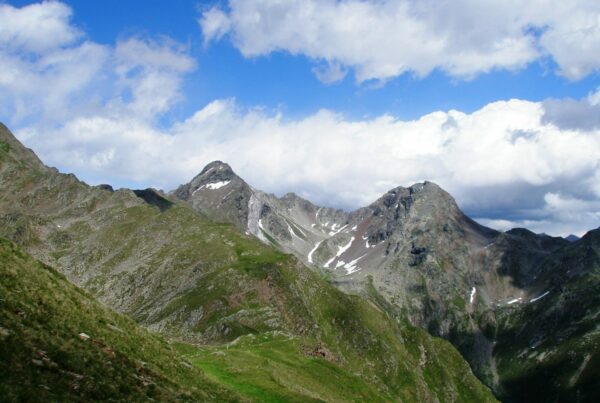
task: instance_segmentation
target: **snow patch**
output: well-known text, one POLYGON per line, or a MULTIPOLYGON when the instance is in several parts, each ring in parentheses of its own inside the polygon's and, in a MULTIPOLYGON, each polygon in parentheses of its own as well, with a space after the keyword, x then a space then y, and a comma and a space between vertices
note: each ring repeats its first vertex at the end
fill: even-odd
POLYGON ((346 267, 347 265, 345 266, 346 270, 346 275, 349 275, 354 273, 360 270, 361 270, 361 268, 357 266, 354 266, 346 267))
POLYGON ((295 232, 292 227, 291 227, 289 223, 287 223, 288 230, 292 236, 293 237, 297 237, 295 238, 301 239, 295 232))
POLYGON ((206 186, 204 185, 201 186, 192 192, 192 196, 196 193, 201 190, 206 186))
POLYGON ((342 247, 339 247, 339 248, 338 252, 336 256, 340 256, 347 250, 348 250, 356 238, 352 237, 348 244, 342 247))
POLYGON ((335 256, 334 256, 322 267, 327 268, 328 268, 331 263, 337 258, 341 256, 344 252, 350 248, 355 239, 356 238, 352 237, 348 244, 344 246, 338 246, 338 251, 335 256))
POLYGON ((543 298, 549 294, 550 292, 551 291, 547 291, 541 295, 537 297, 532 299, 529 301, 530 303, 535 302, 543 298))
POLYGON ((329 234, 331 236, 335 235, 342 231, 343 229, 347 227, 347 224, 340 228, 336 231, 335 230, 335 229, 338 224, 336 224, 331 228, 335 231, 330 231, 329 234))
POLYGON ((469 303, 471 304, 473 303, 476 292, 476 288, 474 287, 472 287, 470 294, 470 299, 469 303))
POLYGON ((328 268, 331 263, 337 258, 337 256, 333 256, 331 259, 326 262, 323 266, 324 268, 328 268))
POLYGON ((298 230, 300 233, 306 237, 307 236, 306 234, 299 225, 295 225, 295 227, 294 228, 298 230))
POLYGON ((356 231, 358 226, 359 225, 354 225, 351 229, 352 231, 356 231))
POLYGON ((348 275, 360 270, 360 268, 356 266, 357 262, 361 259, 367 255, 365 254, 357 258, 346 264, 344 264, 344 268, 346 269, 346 274, 348 275))
POLYGON ((307 257, 309 263, 313 263, 312 256, 313 254, 317 249, 320 245, 322 241, 319 241, 309 253, 307 257))
POLYGON ((522 298, 520 296, 519 298, 513 299, 507 302, 508 306, 509 305, 520 302, 522 298))
POLYGON ((490 243, 486 245, 485 245, 483 249, 487 249, 491 246, 494 245, 495 242, 492 242, 490 243))
POLYGON ((207 184, 206 187, 208 189, 215 190, 225 186, 229 184, 230 183, 229 179, 228 181, 223 181, 211 183, 207 184))

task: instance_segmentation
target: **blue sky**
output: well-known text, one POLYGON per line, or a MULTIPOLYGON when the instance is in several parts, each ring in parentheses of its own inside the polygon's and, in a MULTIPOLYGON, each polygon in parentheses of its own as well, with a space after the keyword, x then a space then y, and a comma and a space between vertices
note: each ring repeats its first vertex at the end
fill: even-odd
POLYGON ((172 188, 194 176, 208 161, 224 159, 256 187, 281 194, 292 190, 316 202, 351 209, 367 203, 391 187, 432 179, 450 191, 466 211, 487 225, 502 229, 518 225, 553 234, 579 233, 600 225, 600 131, 600 7, 596 2, 536 0, 524 5, 515 1, 491 1, 485 5, 471 0, 417 2, 340 0, 275 2, 266 0, 195 1, 102 1, 48 2, 0 1, 0 118, 46 162, 92 183, 108 182, 118 186, 172 188))
MULTIPOLYGON (((437 71, 420 80, 409 73, 395 78, 383 85, 369 84, 357 84, 351 75, 340 82, 327 85, 318 80, 311 70, 314 63, 304 55, 294 56, 282 50, 263 57, 244 58, 231 43, 225 41, 204 46, 202 34, 196 19, 201 11, 221 3, 214 1, 170 1, 119 0, 85 1, 66 1, 73 9, 73 24, 83 29, 90 38, 99 43, 112 44, 119 38, 134 35, 165 35, 189 46, 189 52, 198 62, 197 70, 185 78, 185 100, 177 107, 175 118, 182 118, 194 112, 200 105, 204 105, 215 99, 235 97, 241 105, 250 106, 260 105, 284 111, 291 118, 305 116, 324 108, 342 112, 350 118, 372 117, 387 113, 403 119, 414 119, 432 111, 455 109, 470 113, 495 100, 515 98, 538 101, 548 98, 581 98, 600 85, 600 77, 597 73, 575 81, 553 74, 556 64, 550 59, 543 59, 516 71, 499 70, 469 79, 454 78, 437 71)), ((10 1, 16 6, 31 4, 35 1, 10 1)))

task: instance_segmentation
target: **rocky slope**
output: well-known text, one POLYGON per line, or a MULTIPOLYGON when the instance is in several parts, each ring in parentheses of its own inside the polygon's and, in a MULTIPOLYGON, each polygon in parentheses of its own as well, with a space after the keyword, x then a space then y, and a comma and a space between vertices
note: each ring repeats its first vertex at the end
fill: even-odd
POLYGON ((517 304, 497 308, 497 326, 493 337, 497 341, 494 356, 502 382, 502 394, 513 396, 512 400, 521 402, 536 401, 600 401, 600 387, 597 382, 600 376, 600 287, 600 229, 589 232, 581 239, 551 254, 538 264, 542 273, 529 284, 529 296, 517 304))
POLYGON ((3 402, 44 401, 225 401, 241 401, 241 397, 210 381, 162 339, 137 326, 131 319, 113 312, 99 304, 88 295, 68 282, 63 275, 33 259, 8 240, 0 238, 0 355, 0 395, 3 402))
POLYGON ((293 253, 305 263, 312 263, 311 252, 315 246, 342 229, 342 222, 347 221, 347 214, 340 210, 325 208, 318 208, 311 203, 291 193, 280 198, 253 188, 232 171, 229 165, 220 161, 215 161, 206 166, 192 181, 176 189, 172 194, 177 198, 187 202, 197 211, 215 220, 234 224, 242 232, 253 235, 265 242, 275 245, 284 251, 293 253))
MULTIPOLYGON (((190 203, 200 213, 234 224, 241 230, 296 256, 318 272, 325 273, 338 288, 368 298, 390 314, 409 321, 451 341, 466 357, 479 377, 509 401, 525 399, 523 390, 511 386, 527 378, 527 371, 523 367, 511 373, 505 369, 505 362, 517 359, 502 349, 516 329, 527 324, 526 314, 547 290, 555 290, 557 284, 569 281, 564 253, 581 248, 584 242, 535 234, 525 229, 516 229, 502 233, 479 225, 464 214, 450 195, 435 184, 428 182, 392 189, 369 206, 350 212, 318 207, 292 193, 279 198, 252 188, 237 176, 226 163, 214 162, 189 184, 180 187, 174 195, 190 203), (211 175, 214 170, 227 173, 225 180, 211 175)), ((595 285, 593 260, 583 264, 583 280, 595 285)), ((572 328, 587 334, 589 329, 579 323, 566 324, 563 320, 554 330, 572 328)), ((563 387, 575 394, 576 386, 552 385, 545 385, 549 394, 563 387)), ((575 376, 571 367, 556 370, 560 377, 575 376)), ((592 319, 599 306, 593 299, 589 308, 592 319)), ((542 307, 537 316, 544 317, 554 308, 542 307)), ((560 339, 554 338, 553 348, 562 348, 560 339)), ((537 357, 542 366, 546 356, 537 357)), ((587 251, 594 250, 595 246, 587 246, 587 251)))
MULTIPOLYGON (((281 390, 293 390, 297 399, 354 400, 368 392, 369 400, 490 401, 494 398, 473 376, 468 366, 449 344, 390 316, 386 311, 359 297, 343 294, 316 273, 307 269, 294 257, 283 254, 226 224, 219 224, 200 215, 188 205, 154 190, 132 191, 125 189, 114 191, 108 186, 90 187, 72 175, 64 175, 43 165, 31 151, 24 148, 4 127, 0 127, 0 233, 18 243, 35 257, 55 267, 107 305, 131 316, 138 322, 167 336, 195 343, 227 343, 256 335, 281 335, 291 342, 283 349, 288 356, 292 350, 295 357, 315 356, 315 360, 329 360, 328 374, 338 372, 353 382, 346 394, 334 396, 338 388, 323 388, 323 395, 301 391, 295 383, 280 384, 281 390)), ((177 192, 193 197, 204 191, 221 192, 234 185, 243 191, 244 185, 211 165, 203 175, 214 175, 200 191, 192 185, 177 192)), ((239 225, 238 218, 253 215, 253 209, 230 212, 224 207, 221 218, 239 225)), ((214 209, 214 215, 231 200, 216 197, 198 203, 214 209)), ((211 366, 215 380, 226 382, 227 370, 215 364, 211 366)), ((256 399, 249 391, 258 388, 228 384, 242 394, 256 399)), ((302 372, 297 368, 291 380, 302 372)), ((206 367, 206 360, 197 365, 206 367)))

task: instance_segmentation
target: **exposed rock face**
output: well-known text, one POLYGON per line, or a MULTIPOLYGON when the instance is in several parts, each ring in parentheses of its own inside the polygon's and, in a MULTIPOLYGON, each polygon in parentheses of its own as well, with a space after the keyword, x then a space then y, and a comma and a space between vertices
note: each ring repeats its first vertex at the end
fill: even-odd
MULTIPOLYGON (((391 190, 370 205, 352 212, 319 207, 293 194, 288 194, 280 198, 250 188, 252 193, 247 222, 239 226, 260 239, 295 255, 315 270, 326 272, 340 289, 370 298, 386 310, 451 341, 467 358, 478 375, 505 397, 518 400, 523 396, 506 390, 504 381, 508 376, 502 365, 516 357, 495 352, 495 344, 503 345, 504 329, 509 333, 515 331, 514 323, 535 299, 548 289, 555 289, 563 281, 566 271, 554 268, 550 262, 564 266, 561 255, 571 243, 565 239, 535 234, 525 229, 515 229, 502 233, 480 225, 465 215, 450 195, 434 183, 424 181, 407 188, 399 187, 391 190), (499 375, 495 355, 501 362, 499 375)), ((582 269, 586 278, 590 276, 589 269, 582 269)), ((600 304, 594 303, 594 313, 600 304)), ((207 210, 197 210, 207 215, 207 210)))
MULTIPOLYGON (((489 390, 479 383, 457 351, 447 343, 403 322, 398 322, 360 297, 344 294, 289 255, 283 254, 232 227, 211 221, 197 211, 234 223, 240 229, 256 228, 270 242, 277 243, 273 235, 283 240, 293 223, 283 206, 303 205, 302 215, 311 216, 310 207, 291 196, 279 204, 277 198, 252 190, 223 163, 212 164, 189 184, 178 189, 178 194, 189 201, 190 205, 153 189, 136 191, 89 186, 76 178, 46 167, 28 150, 21 146, 4 127, 0 126, 0 234, 15 241, 32 256, 58 269, 71 281, 87 290, 107 306, 125 313, 148 328, 179 339, 212 343, 231 342, 244 335, 279 334, 292 343, 316 346, 315 357, 339 359, 331 371, 344 371, 373 388, 375 398, 368 401, 495 401, 489 390)), ((334 210, 321 210, 324 216, 339 214, 334 210)), ((322 400, 345 400, 336 398, 316 396, 322 400)), ((11 316, 27 313, 13 310, 11 316)))
POLYGON ((347 220, 347 213, 337 209, 320 208, 292 193, 288 194, 281 198, 253 189, 231 170, 231 166, 219 161, 215 161, 206 166, 190 183, 181 186, 173 192, 174 196, 191 204, 195 210, 215 220, 233 223, 239 230, 255 236, 267 243, 271 243, 285 251, 296 254, 307 263, 307 255, 317 242, 322 241, 341 226, 341 222, 347 220))
POLYGON ((321 208, 291 193, 280 198, 252 189, 224 163, 212 163, 189 184, 182 186, 174 193, 195 208, 152 189, 137 191, 88 186, 73 176, 46 167, 0 125, 0 234, 19 243, 37 258, 60 269, 71 280, 90 291, 104 303, 129 315, 153 330, 199 341, 232 341, 239 335, 262 331, 281 331, 325 340, 327 348, 337 358, 364 362, 389 386, 416 370, 415 381, 424 400, 457 400, 455 385, 449 394, 436 394, 427 389, 423 374, 446 370, 454 362, 459 369, 461 360, 452 361, 446 347, 420 332, 397 326, 407 320, 449 340, 457 346, 481 378, 507 400, 522 401, 543 400, 598 401, 599 348, 600 242, 597 230, 574 242, 517 229, 502 233, 480 226, 462 213, 451 196, 431 182, 395 188, 370 205, 350 213, 330 208, 321 208), (342 294, 292 258, 278 253, 243 234, 244 231, 295 255, 319 272, 324 272, 339 289, 368 298, 379 310, 359 298, 342 294), (234 224, 242 233, 207 220, 203 215, 234 224))
POLYGON ((198 211, 215 220, 232 223, 242 231, 247 227, 250 199, 253 190, 240 178, 234 173, 229 165, 220 161, 216 161, 206 166, 190 183, 181 186, 172 193, 178 198, 187 201, 198 211))
POLYGON ((543 401, 581 401, 592 402, 600 400, 600 389, 597 382, 600 371, 600 228, 589 232, 578 241, 556 249, 535 265, 536 274, 527 285, 527 296, 517 303, 497 308, 496 347, 494 351, 494 361, 500 377, 501 385, 500 389, 503 394, 518 402, 543 401))

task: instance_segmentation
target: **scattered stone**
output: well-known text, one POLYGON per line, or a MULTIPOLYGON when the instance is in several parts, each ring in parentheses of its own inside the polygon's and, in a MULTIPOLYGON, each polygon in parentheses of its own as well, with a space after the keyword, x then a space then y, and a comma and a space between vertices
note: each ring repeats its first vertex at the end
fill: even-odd
POLYGON ((304 354, 310 356, 314 357, 323 358, 331 362, 336 362, 337 360, 328 348, 321 341, 317 345, 311 348, 310 346, 303 346, 303 350, 304 354))
POLYGON ((86 340, 90 339, 90 336, 85 333, 81 332, 78 336, 80 339, 85 341, 86 340))

